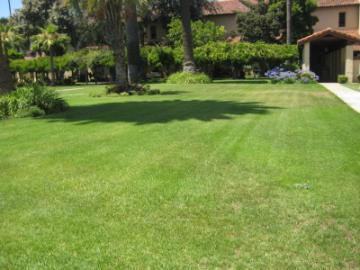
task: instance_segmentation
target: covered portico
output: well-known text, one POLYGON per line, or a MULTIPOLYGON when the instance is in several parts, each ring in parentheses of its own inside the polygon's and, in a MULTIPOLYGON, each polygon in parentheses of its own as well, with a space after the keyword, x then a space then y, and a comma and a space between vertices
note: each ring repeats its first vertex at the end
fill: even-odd
POLYGON ((360 37, 357 33, 335 30, 328 28, 298 40, 298 45, 303 45, 303 53, 302 70, 310 70, 316 73, 320 77, 320 81, 327 82, 336 82, 338 74, 343 74, 347 76, 350 81, 354 81, 354 51, 355 45, 360 44, 360 37))

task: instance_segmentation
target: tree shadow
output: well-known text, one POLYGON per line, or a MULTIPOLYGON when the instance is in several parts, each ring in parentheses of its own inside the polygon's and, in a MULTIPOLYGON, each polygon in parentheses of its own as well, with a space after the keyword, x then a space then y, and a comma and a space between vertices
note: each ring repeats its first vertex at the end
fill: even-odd
POLYGON ((204 121, 210 121, 218 119, 232 119, 235 115, 258 114, 265 115, 276 109, 282 109, 279 107, 265 106, 258 102, 241 102, 243 103, 228 101, 202 100, 166 100, 164 101, 136 101, 113 103, 104 103, 79 106, 72 106, 67 112, 45 116, 46 119, 52 122, 64 121, 65 122, 73 122, 79 124, 87 124, 99 122, 130 122, 138 125, 160 123, 167 123, 173 121, 183 121, 193 119, 204 121))
POLYGON ((171 91, 161 91, 160 95, 176 95, 188 93, 188 91, 175 91, 169 90, 171 91))

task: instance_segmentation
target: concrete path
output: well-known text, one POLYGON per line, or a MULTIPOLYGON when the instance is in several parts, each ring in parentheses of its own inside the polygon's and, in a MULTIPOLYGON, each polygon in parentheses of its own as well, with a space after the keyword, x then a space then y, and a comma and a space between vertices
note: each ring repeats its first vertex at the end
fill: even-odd
POLYGON ((346 87, 338 83, 321 83, 321 85, 328 89, 331 92, 341 99, 341 100, 357 112, 360 113, 360 91, 356 91, 346 87))

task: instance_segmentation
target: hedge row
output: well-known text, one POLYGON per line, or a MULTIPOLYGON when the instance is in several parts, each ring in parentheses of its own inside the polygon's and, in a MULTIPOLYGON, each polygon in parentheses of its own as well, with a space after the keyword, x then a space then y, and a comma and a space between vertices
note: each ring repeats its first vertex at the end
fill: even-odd
MULTIPOLYGON (((227 66, 231 65, 237 67, 244 65, 260 64, 265 65, 269 68, 283 63, 286 61, 297 64, 299 57, 297 46, 291 45, 283 45, 259 43, 246 43, 244 42, 233 44, 226 42, 213 42, 197 48, 194 50, 195 60, 200 68, 206 69, 206 66, 227 66)), ((103 49, 99 50, 91 50, 85 49, 77 52, 73 52, 59 57, 55 57, 55 65, 58 72, 82 70, 86 68, 94 69, 100 67, 114 68, 114 62, 112 54, 110 50, 103 49)), ((182 48, 177 48, 153 46, 146 46, 141 49, 141 55, 144 66, 147 71, 158 71, 164 73, 174 72, 181 67, 183 56, 182 48)), ((16 60, 12 60, 10 65, 13 72, 25 73, 32 72, 47 72, 50 70, 49 57, 34 58, 36 59, 26 60, 20 59, 16 60)))

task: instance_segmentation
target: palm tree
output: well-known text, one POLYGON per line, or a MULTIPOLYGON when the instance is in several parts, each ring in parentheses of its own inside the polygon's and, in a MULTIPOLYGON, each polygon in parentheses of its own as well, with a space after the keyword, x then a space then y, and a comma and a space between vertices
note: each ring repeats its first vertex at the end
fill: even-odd
POLYGON ((140 47, 139 32, 139 28, 137 18, 137 8, 136 4, 134 0, 127 0, 125 6, 126 35, 127 41, 127 49, 128 71, 128 79, 131 84, 139 82, 141 75, 142 70, 141 69, 140 47))
POLYGON ((123 21, 124 0, 79 0, 81 1, 71 0, 67 0, 67 2, 73 5, 78 2, 78 7, 88 11, 95 16, 96 19, 103 22, 105 27, 104 36, 111 48, 114 56, 115 64, 115 81, 119 90, 128 90, 128 84, 126 64, 125 57, 125 33, 123 21))
POLYGON ((9 92, 10 91, 14 89, 14 86, 10 71, 7 57, 5 53, 4 53, 2 40, 0 36, 0 94, 9 92))
POLYGON ((39 51, 48 52, 50 56, 50 65, 51 79, 51 83, 54 84, 55 82, 55 62, 54 64, 55 48, 57 47, 61 47, 65 48, 69 41, 69 37, 65 34, 58 33, 58 26, 50 24, 45 28, 41 29, 41 33, 33 37, 32 49, 39 51))
POLYGON ((196 68, 193 53, 193 42, 191 26, 190 2, 190 1, 191 0, 180 0, 180 5, 181 19, 183 30, 183 44, 184 54, 183 71, 186 72, 196 72, 196 68))
POLYGON ((8 55, 8 50, 9 48, 13 48, 19 51, 21 51, 24 47, 25 41, 24 36, 16 32, 16 28, 8 25, 0 25, 0 33, 2 41, 3 49, 4 54, 8 55))

